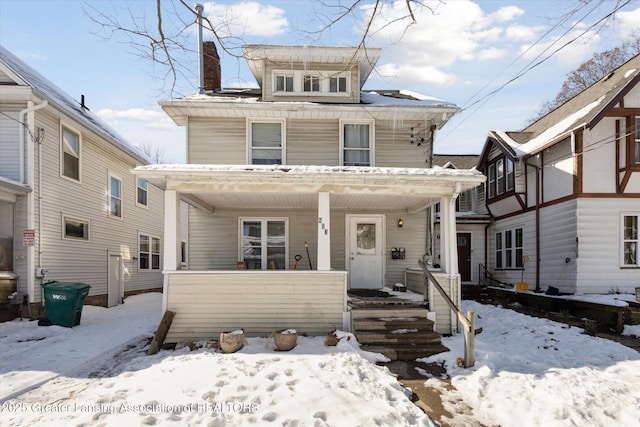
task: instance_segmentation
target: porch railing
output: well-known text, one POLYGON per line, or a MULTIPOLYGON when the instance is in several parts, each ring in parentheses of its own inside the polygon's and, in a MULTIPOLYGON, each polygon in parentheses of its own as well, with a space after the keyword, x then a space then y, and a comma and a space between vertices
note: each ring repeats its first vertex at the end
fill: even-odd
POLYGON ((464 357, 463 361, 465 369, 471 367, 475 364, 475 330, 474 321, 475 313, 472 311, 468 311, 466 317, 444 290, 435 277, 428 269, 426 265, 422 260, 418 260, 418 263, 429 282, 430 281, 438 291, 452 311, 456 313, 457 317, 464 327, 464 357))

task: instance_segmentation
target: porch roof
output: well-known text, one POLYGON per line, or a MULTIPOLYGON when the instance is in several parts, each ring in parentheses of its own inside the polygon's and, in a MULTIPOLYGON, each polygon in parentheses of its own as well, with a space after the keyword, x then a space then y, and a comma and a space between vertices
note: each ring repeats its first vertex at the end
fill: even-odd
POLYGON ((429 169, 366 167, 263 165, 189 165, 153 165, 136 167, 132 172, 138 176, 163 189, 178 191, 197 205, 209 210, 216 208, 316 208, 318 203, 317 194, 323 192, 331 193, 331 208, 383 209, 406 209, 410 214, 440 201, 442 197, 476 187, 485 181, 485 176, 474 169, 464 170, 437 167, 429 169))

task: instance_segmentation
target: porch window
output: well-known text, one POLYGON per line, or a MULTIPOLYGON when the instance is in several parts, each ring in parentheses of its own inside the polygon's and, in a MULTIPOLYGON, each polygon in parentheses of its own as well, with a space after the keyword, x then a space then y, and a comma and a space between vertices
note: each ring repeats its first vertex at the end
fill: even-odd
POLYGON ((143 234, 139 234, 139 270, 160 270, 160 238, 143 234))
POLYGON ((67 216, 63 216, 63 235, 64 239, 71 239, 89 241, 89 221, 76 219, 67 216))
POLYGON ((148 203, 148 184, 146 180, 137 177, 136 181, 137 187, 136 200, 137 204, 142 206, 147 207, 148 203))
POLYGON ((114 176, 110 176, 109 181, 109 216, 121 218, 122 216, 122 181, 118 178, 114 176))
POLYGON ((284 121, 273 121, 267 122, 249 121, 249 130, 250 158, 248 163, 259 165, 284 164, 284 121))
POLYGON ((640 221, 640 214, 622 214, 622 246, 621 255, 622 261, 621 265, 624 267, 640 267, 640 261, 638 258, 639 248, 640 242, 638 230, 638 225, 640 221))
POLYGON ((242 238, 240 260, 244 262, 247 269, 256 269, 260 270, 273 269, 287 269, 287 219, 271 219, 241 218, 242 238))
POLYGON ((79 133, 61 124, 61 174, 65 177, 76 181, 80 181, 80 159, 81 161, 80 152, 81 148, 80 135, 79 133))
POLYGON ((523 268, 523 228, 516 228, 514 229, 506 230, 496 233, 496 268, 499 269, 503 268, 508 269, 516 268, 517 269, 523 268))
POLYGON ((373 127, 373 123, 342 123, 342 151, 343 155, 342 164, 345 166, 373 166, 372 131, 373 127))

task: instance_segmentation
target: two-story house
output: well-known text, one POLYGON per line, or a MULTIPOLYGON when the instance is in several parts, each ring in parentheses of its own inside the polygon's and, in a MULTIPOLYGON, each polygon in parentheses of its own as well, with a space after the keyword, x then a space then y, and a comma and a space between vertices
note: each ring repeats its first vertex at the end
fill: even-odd
MULTIPOLYGON (((426 209, 439 201, 443 206, 441 281, 457 296, 459 284, 455 251, 455 199, 458 194, 485 181, 481 172, 430 167, 434 134, 459 108, 446 102, 407 91, 365 91, 361 90, 380 54, 380 50, 337 47, 246 45, 243 54, 260 87, 256 89, 220 89, 220 70, 205 64, 205 93, 159 102, 163 109, 178 125, 186 126, 188 164, 139 167, 133 173, 165 189, 165 309, 177 312, 167 338, 168 342, 211 338, 221 331, 242 327, 247 334, 267 335, 279 327, 293 327, 308 334, 323 334, 334 328, 351 328, 347 294, 348 289, 377 289, 403 281, 404 273, 430 250, 428 231, 433 225, 426 209), (188 201, 188 237, 181 236, 179 200, 188 201), (187 268, 180 270, 180 244, 187 241, 187 268)), ((218 62, 214 43, 205 42, 205 58, 218 62)), ((453 326, 448 311, 441 325, 447 333, 453 326)))
POLYGON ((526 282, 529 288, 545 291, 551 286, 564 293, 588 293, 629 292, 640 285, 640 272, 638 224, 640 220, 640 55, 633 58, 561 106, 519 132, 490 131, 478 167, 487 175, 486 205, 495 220, 490 229, 488 244, 488 269, 496 279, 509 283, 526 282))
POLYGON ((41 283, 51 280, 86 283, 92 287, 86 303, 108 306, 119 304, 126 295, 151 289, 162 289, 161 257, 163 222, 163 193, 159 188, 130 174, 130 168, 149 163, 146 157, 97 117, 82 101, 78 102, 6 49, 0 46, 0 281, 4 287, 4 299, 0 304, 7 319, 18 311, 9 312, 6 296, 15 292, 13 302, 30 304, 21 311, 38 317, 42 296, 41 283))

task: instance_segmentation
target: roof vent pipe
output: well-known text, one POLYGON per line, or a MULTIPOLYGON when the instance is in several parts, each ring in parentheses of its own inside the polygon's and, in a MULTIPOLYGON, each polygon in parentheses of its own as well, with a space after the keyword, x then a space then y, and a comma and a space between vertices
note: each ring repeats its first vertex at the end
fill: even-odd
POLYGON ((196 4, 195 9, 197 13, 197 21, 198 29, 197 33, 198 55, 198 64, 199 68, 198 77, 198 93, 203 95, 204 91, 204 76, 203 43, 202 18, 202 13, 204 9, 203 4, 196 4))

